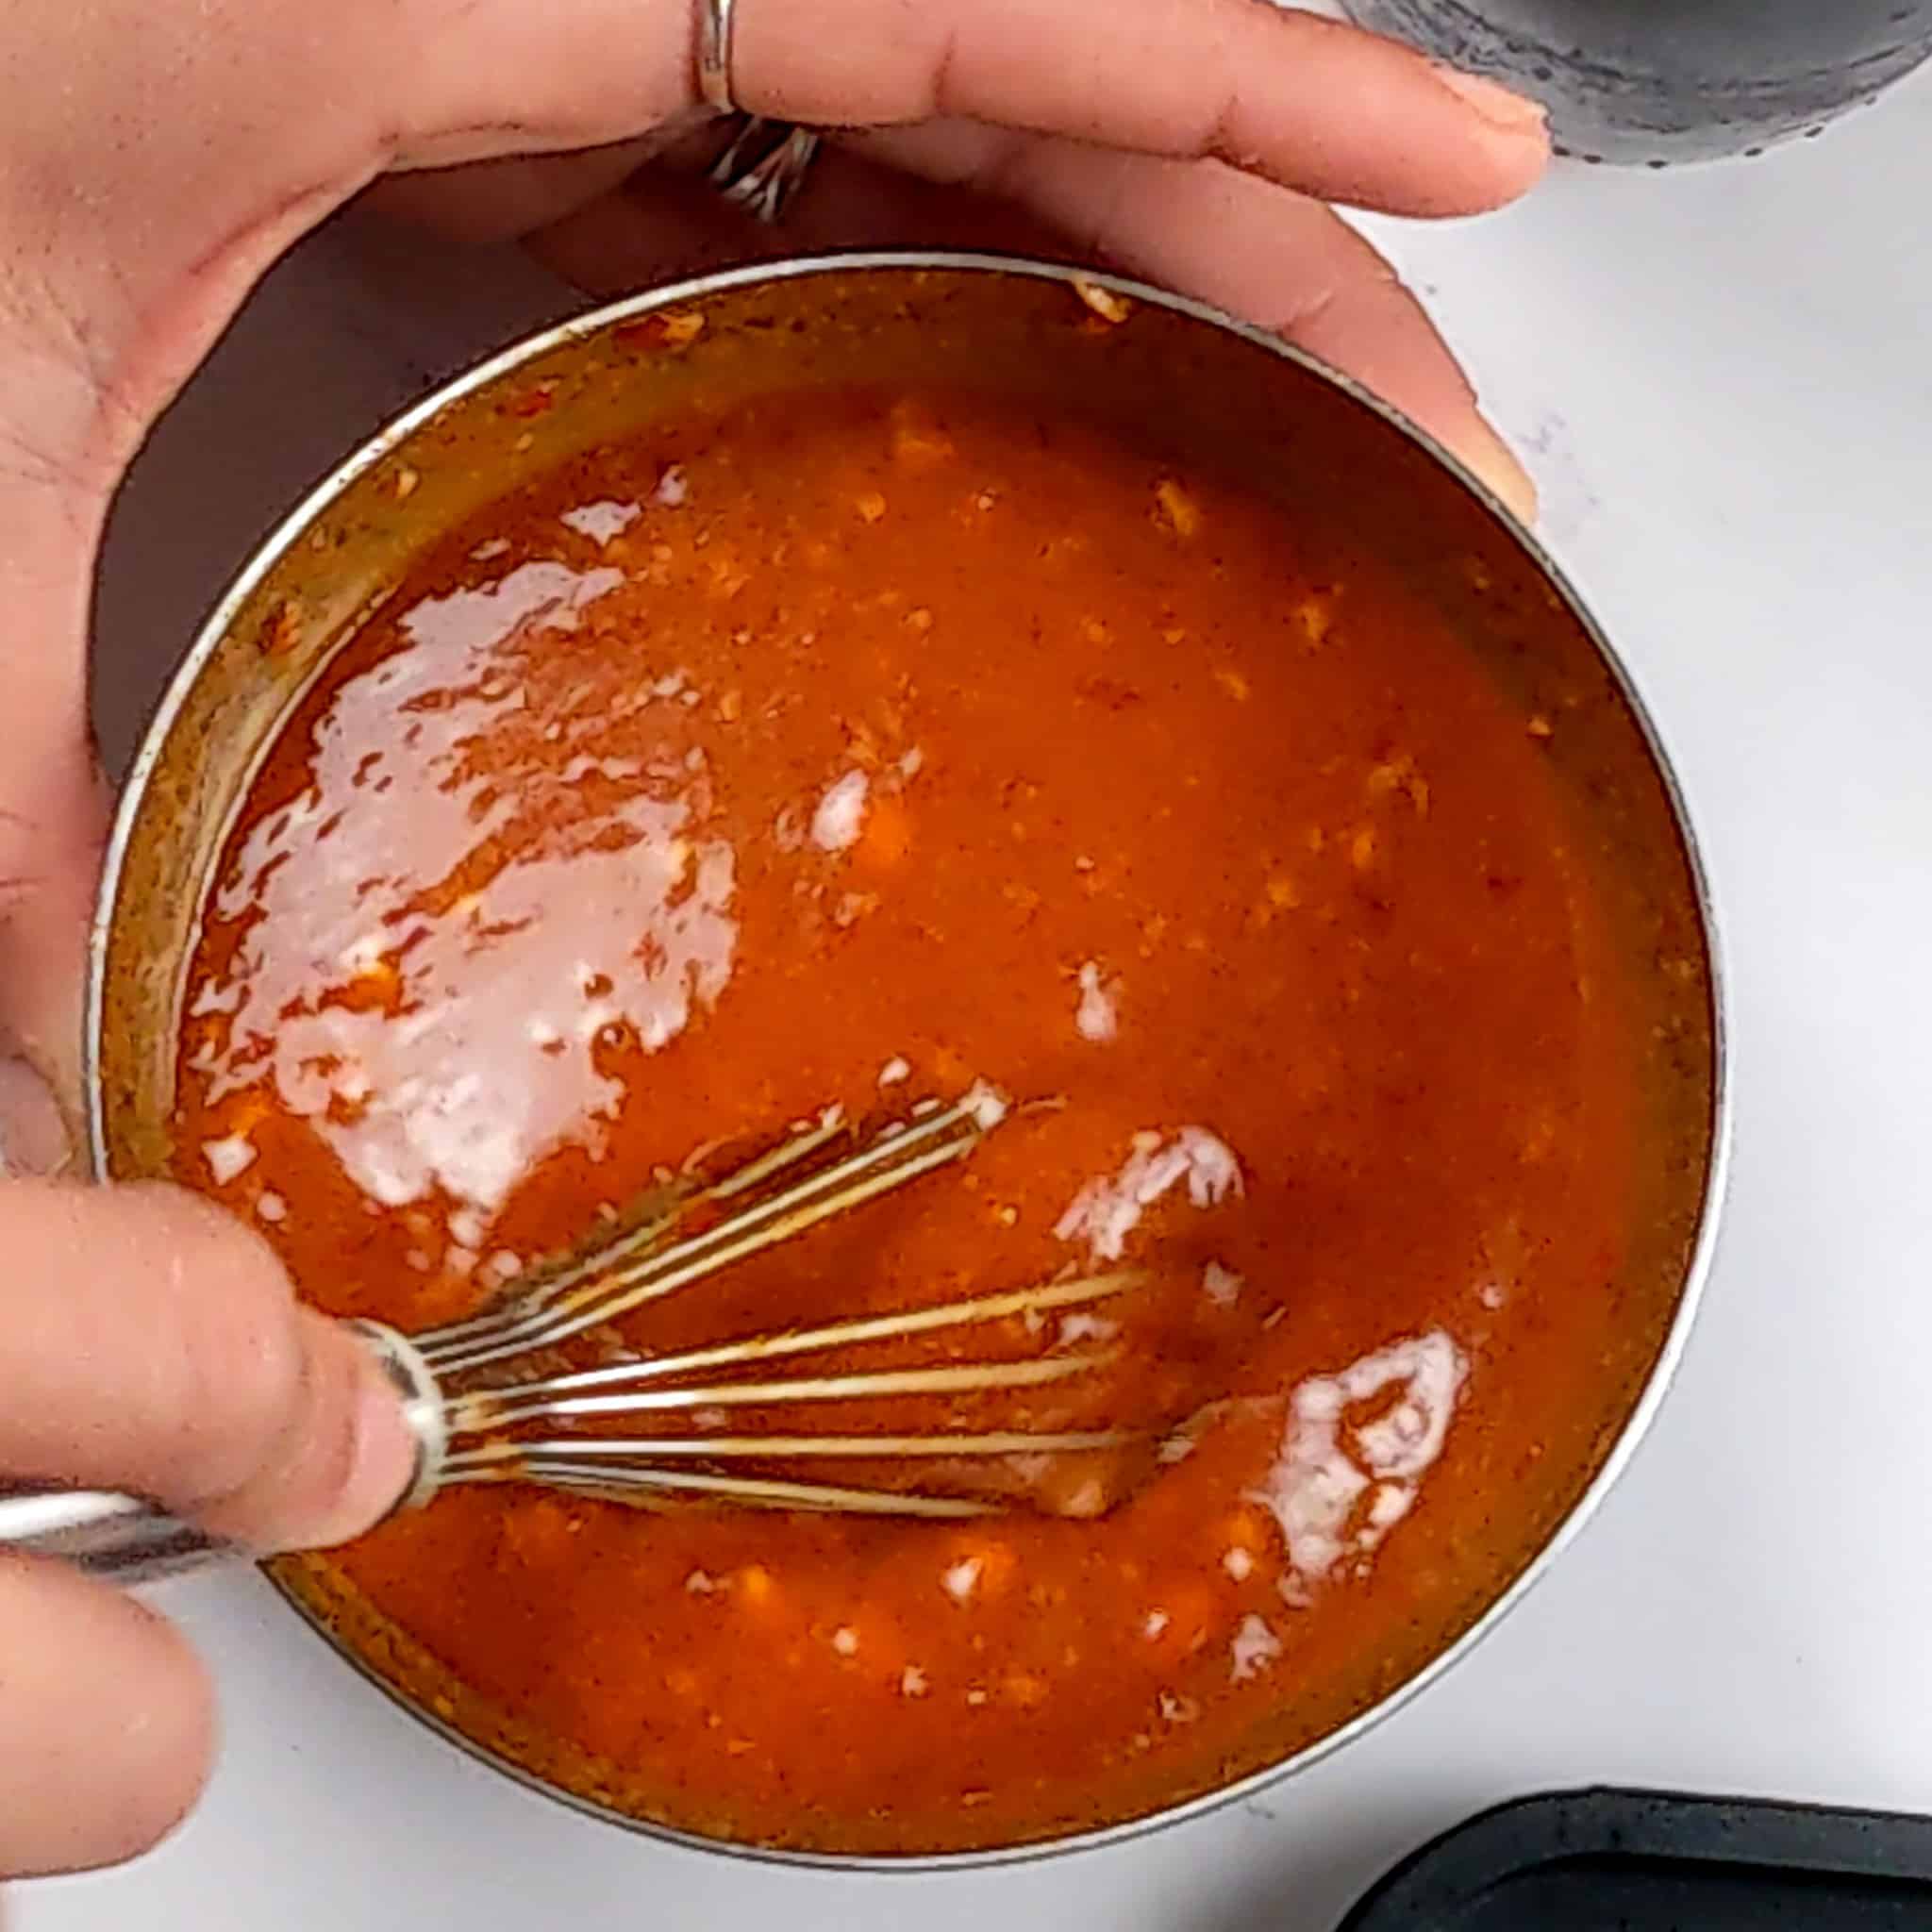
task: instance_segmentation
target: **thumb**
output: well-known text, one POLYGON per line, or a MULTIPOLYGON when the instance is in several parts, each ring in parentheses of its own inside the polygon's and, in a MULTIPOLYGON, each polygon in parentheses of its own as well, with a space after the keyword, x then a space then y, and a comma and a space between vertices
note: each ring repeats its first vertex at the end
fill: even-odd
POLYGON ((84 1146, 83 1026, 88 938, 108 819, 107 790, 85 739, 77 733, 66 743, 42 744, 19 758, 9 755, 0 793, 0 1157, 13 1172, 51 1174, 80 1164, 84 1146))
POLYGON ((25 1058, 0 1058, 0 1176, 48 1176, 60 1174, 75 1165, 75 1144, 68 1121, 45 1077, 25 1058))
POLYGON ((26 1291, 8 1298, 0 1324, 0 1474, 134 1491, 257 1550, 326 1546, 362 1533, 394 1506, 413 1475, 416 1448, 399 1399, 374 1356, 349 1329, 296 1304, 272 1251, 232 1218, 193 1194, 159 1185, 103 1187, 18 1179, 0 1183, 0 1252, 26 1291))
POLYGON ((81 474, 39 408, 61 390, 51 363, 0 355, 0 450, 19 453, 15 468, 0 462, 0 1062, 15 1063, 0 1081, 0 1148, 25 1135, 14 1154, 31 1170, 49 1167, 36 1117, 51 1092, 76 1157, 80 1149, 82 1029, 87 939, 109 815, 109 794, 93 751, 89 713, 89 612, 93 565, 112 477, 81 474), (38 1099, 21 1063, 44 1084, 38 1099))

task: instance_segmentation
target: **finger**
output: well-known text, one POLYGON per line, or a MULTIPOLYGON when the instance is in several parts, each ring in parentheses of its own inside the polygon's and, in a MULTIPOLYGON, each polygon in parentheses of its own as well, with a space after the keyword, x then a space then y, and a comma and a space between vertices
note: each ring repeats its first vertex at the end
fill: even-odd
POLYGON ((1019 139, 967 124, 938 125, 854 139, 859 151, 932 179, 1010 199, 1067 234, 1082 250, 1153 282, 1191 294, 1257 325, 1277 331, 1396 407, 1468 465, 1521 520, 1533 520, 1537 498, 1527 473, 1481 415, 1471 382, 1420 305, 1374 247, 1325 208, 1219 163, 1183 164, 1095 150, 1072 142, 1019 139))
POLYGON ((1165 162, 1009 135, 960 123, 843 138, 850 149, 826 151, 780 230, 735 215, 699 182, 668 182, 653 173, 533 239, 532 253, 591 294, 611 294, 662 278, 794 252, 895 244, 1009 250, 1064 259, 1098 259, 1281 332, 1391 401, 1472 468, 1521 519, 1534 518, 1535 486, 1480 413, 1470 383, 1424 313, 1380 256, 1324 208, 1217 164, 1165 162))
POLYGON ((45 1164, 40 1120, 51 1092, 61 1113, 59 1166, 80 1146, 82 1011, 87 938, 108 818, 108 794, 94 753, 90 724, 87 654, 93 551, 106 512, 108 475, 62 462, 56 433, 13 425, 9 409, 24 398, 43 403, 67 391, 58 368, 44 359, 27 362, 16 392, 0 384, 0 697, 9 734, 0 764, 0 1061, 22 1062, 6 1078, 4 1144, 33 1168, 45 1164))
POLYGON ((0 1331, 0 1473, 137 1491, 258 1549, 325 1546, 362 1532, 392 1507, 412 1475, 414 1446, 394 1393, 372 1357, 349 1330, 294 1304, 285 1275, 264 1243, 211 1204, 176 1189, 13 1181, 0 1188, 0 1236, 11 1285, 0 1331))
MULTIPOLYGON (((7 693, 16 718, 32 720, 45 733, 8 752, 0 774, 0 1152, 18 1172, 57 1172, 76 1161, 82 1142, 82 1041, 88 937, 108 819, 108 796, 81 720, 64 692, 35 691, 36 675, 17 666, 7 693), (49 1104, 58 1115, 58 1133, 49 1134, 49 1104)), ((85 692, 85 674, 75 665, 70 679, 76 692, 85 692)))
POLYGON ((165 1837, 190 1807, 207 1780, 214 1737, 212 1703, 205 1670, 175 1629, 131 1599, 56 1563, 0 1557, 0 1879, 82 1870, 127 1858, 165 1837))
MULTIPOLYGON (((1178 158, 1214 157, 1330 198, 1417 214, 1473 212, 1512 198, 1534 181, 1548 155, 1541 109, 1492 84, 1446 72, 1399 43, 1257 0, 738 0, 732 37, 732 80, 738 103, 749 110, 827 126, 891 125, 950 116, 1178 158)), ((667 0, 641 9, 627 0, 584 0, 565 12, 498 0, 467 8, 459 35, 447 32, 440 8, 417 0, 378 16, 396 46, 360 50, 378 61, 376 105, 393 158, 425 166, 626 140, 693 99, 694 0, 667 0)))
POLYGON ((1547 159, 1541 109, 1491 84, 1451 74, 1391 41, 1257 0, 946 0, 914 6, 887 0, 824 0, 807 8, 777 0, 739 0, 733 70, 742 106, 808 124, 884 125, 954 117, 1170 158, 1214 158, 1326 198, 1415 215, 1472 212, 1500 204, 1530 187, 1547 159))

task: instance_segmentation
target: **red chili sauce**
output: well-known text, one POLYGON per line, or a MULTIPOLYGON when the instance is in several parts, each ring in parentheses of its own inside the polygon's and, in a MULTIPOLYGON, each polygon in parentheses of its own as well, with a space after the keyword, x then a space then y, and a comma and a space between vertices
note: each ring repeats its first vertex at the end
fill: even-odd
MULTIPOLYGON (((452 1491, 308 1573, 365 1654, 462 1730, 583 1793, 689 1830, 813 1850, 929 1853, 1045 1837, 1158 1809, 1317 1739, 1415 1670, 1513 1576, 1551 1517, 1543 1463, 1574 1471, 1606 1426, 1605 1387, 1656 1335, 1620 1319, 1641 1024, 1541 718, 1524 714, 1461 638, 1335 542, 1307 542, 1261 500, 1089 435, 954 396, 838 392, 689 417, 569 464, 447 541, 342 649, 288 723, 249 795, 208 898, 180 1050, 177 1174, 254 1222, 316 1304, 415 1328, 474 1310, 696 1155, 839 1108, 856 1124, 990 1082, 1014 1109, 970 1160, 624 1323, 622 1344, 647 1352, 1133 1264, 1146 1286, 1089 1311, 1006 1324, 1008 1353, 1096 1350, 1108 1365, 1071 1384, 919 1408, 924 1422, 1183 1428, 1184 1446, 1098 1520, 1024 1510, 943 1524, 692 1508, 661 1513, 507 1484, 452 1491)), ((943 1333, 900 1352, 916 1363, 986 1350, 987 1336, 943 1333)), ((837 1426, 903 1425, 907 1405, 858 1403, 837 1426)))

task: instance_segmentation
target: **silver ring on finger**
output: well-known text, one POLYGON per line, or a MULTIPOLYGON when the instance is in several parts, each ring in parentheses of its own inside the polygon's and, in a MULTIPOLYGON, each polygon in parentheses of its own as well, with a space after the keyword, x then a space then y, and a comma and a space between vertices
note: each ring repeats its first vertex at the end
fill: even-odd
POLYGON ((697 76, 702 99, 720 114, 739 111, 732 86, 731 70, 735 0, 698 0, 697 76))

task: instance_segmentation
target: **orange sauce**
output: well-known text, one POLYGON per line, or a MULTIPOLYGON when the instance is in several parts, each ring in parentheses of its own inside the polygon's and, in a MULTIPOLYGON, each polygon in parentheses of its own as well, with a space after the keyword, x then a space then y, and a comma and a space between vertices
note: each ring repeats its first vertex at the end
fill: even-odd
POLYGON ((312 1570, 391 1674, 441 1683, 437 1706, 463 1728, 605 1802, 694 1831, 811 1849, 936 1852, 1043 1837, 1156 1809, 1308 1743, 1410 1674, 1490 1600, 1565 1506, 1655 1328, 1619 1292, 1638 1149, 1642 1015, 1548 742, 1467 645, 1339 537, 1299 532, 1240 489, 975 400, 841 392, 686 418, 548 475, 447 541, 342 649, 288 723, 256 781, 210 889, 182 1024, 176 1171, 251 1219, 319 1305, 414 1328, 468 1312, 699 1151, 841 1108, 855 1122, 982 1080, 1024 1102, 969 1162, 625 1323, 623 1342, 644 1351, 1030 1282, 1125 1258, 1149 1284, 1083 1320, 1003 1338, 1020 1353, 1105 1344, 1118 1360, 1079 1391, 1022 1391, 996 1413, 1031 1424, 1171 1424, 1210 1406, 1187 1455, 1098 1522, 1024 1512, 949 1524, 689 1510, 666 1515, 504 1485, 453 1491, 312 1570))

